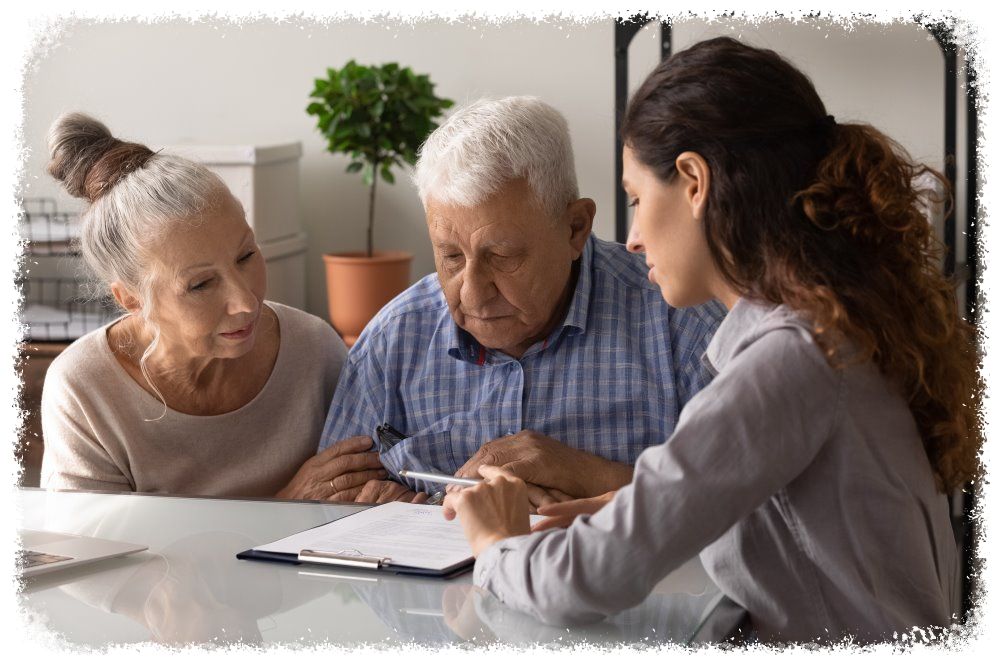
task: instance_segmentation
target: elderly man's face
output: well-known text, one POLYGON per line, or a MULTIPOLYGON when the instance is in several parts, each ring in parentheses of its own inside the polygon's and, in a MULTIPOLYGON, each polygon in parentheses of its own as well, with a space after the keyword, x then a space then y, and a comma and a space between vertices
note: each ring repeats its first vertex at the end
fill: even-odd
POLYGON ((560 219, 553 220, 536 200, 527 182, 521 179, 508 183, 485 202, 470 208, 438 204, 430 197, 426 207, 428 225, 435 256, 436 269, 454 321, 486 347, 500 350, 518 358, 535 342, 544 338, 564 317, 572 291, 572 263, 580 256, 590 232, 595 206, 593 200, 581 199, 569 205, 560 219))

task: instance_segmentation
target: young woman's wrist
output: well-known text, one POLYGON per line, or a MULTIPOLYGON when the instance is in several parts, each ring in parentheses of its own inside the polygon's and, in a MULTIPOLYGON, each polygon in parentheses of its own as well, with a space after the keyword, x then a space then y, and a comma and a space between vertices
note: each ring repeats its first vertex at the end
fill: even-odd
POLYGON ((505 532, 497 531, 494 531, 478 536, 472 544, 473 555, 477 557, 483 552, 488 549, 496 543, 512 536, 514 536, 505 532))

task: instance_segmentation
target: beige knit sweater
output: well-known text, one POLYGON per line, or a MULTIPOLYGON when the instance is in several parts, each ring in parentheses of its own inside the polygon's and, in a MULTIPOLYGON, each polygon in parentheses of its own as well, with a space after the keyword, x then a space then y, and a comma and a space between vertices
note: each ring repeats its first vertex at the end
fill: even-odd
POLYGON ((279 321, 280 341, 274 369, 261 391, 245 406, 222 415, 192 416, 169 409, 161 420, 145 421, 163 414, 163 404, 138 385, 116 359, 107 341, 107 325, 79 339, 55 359, 47 372, 42 399, 42 422, 45 447, 41 475, 42 487, 223 496, 269 497, 283 487, 306 459, 315 454, 327 412, 347 350, 330 324, 312 315, 281 304, 268 302, 279 321))

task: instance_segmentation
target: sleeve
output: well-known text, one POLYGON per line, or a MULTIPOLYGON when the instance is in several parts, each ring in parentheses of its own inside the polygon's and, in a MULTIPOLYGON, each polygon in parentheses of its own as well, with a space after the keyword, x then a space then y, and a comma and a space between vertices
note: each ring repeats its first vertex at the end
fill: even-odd
POLYGON ((379 336, 367 339, 363 334, 348 355, 340 375, 328 412, 317 451, 322 451, 347 438, 362 435, 374 436, 374 430, 385 406, 385 373, 378 361, 379 336))
POLYGON ((322 333, 322 339, 326 348, 325 379, 325 395, 331 403, 335 392, 342 372, 343 372, 348 351, 345 344, 340 336, 332 326, 321 320, 321 326, 325 328, 322 333))
POLYGON ((678 401, 678 406, 681 410, 698 392, 708 385, 712 378, 710 371, 701 360, 719 324, 726 314, 725 306, 713 301, 697 307, 677 309, 672 308, 669 316, 672 354, 675 364, 675 373, 678 401))
POLYGON ((809 465, 830 435, 843 389, 840 373, 831 369, 811 341, 804 342, 799 331, 764 337, 733 359, 706 389, 694 397, 682 415, 676 431, 666 443, 647 449, 638 459, 633 482, 619 491, 613 501, 593 516, 578 517, 568 529, 547 531, 501 541, 482 553, 475 566, 474 581, 511 606, 552 624, 588 623, 639 604, 665 575, 685 562, 791 482, 809 465))
POLYGON ((102 444, 83 406, 61 371, 57 360, 50 367, 43 386, 41 410, 44 447, 40 483, 43 488, 91 490, 126 492, 135 490, 128 475, 116 465, 111 456, 102 444))

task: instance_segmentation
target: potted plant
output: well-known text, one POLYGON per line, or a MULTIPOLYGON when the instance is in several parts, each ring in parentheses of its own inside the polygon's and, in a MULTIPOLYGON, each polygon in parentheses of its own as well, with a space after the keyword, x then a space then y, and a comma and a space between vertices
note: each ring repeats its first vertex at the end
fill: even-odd
POLYGON ((390 300, 408 286, 412 253, 399 251, 376 252, 373 246, 376 188, 379 178, 390 184, 394 183, 393 167, 416 163, 417 149, 437 126, 435 120, 454 102, 433 95, 434 85, 427 75, 417 75, 409 68, 390 63, 379 66, 362 66, 351 60, 340 69, 327 68, 327 78, 316 79, 307 113, 317 117, 317 127, 326 138, 328 152, 350 154, 347 172, 360 174, 369 191, 367 247, 365 252, 324 254, 331 322, 348 344, 352 344, 370 319, 390 300))

